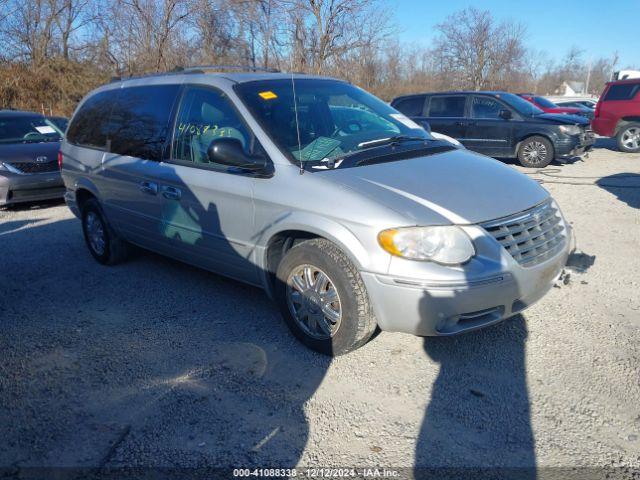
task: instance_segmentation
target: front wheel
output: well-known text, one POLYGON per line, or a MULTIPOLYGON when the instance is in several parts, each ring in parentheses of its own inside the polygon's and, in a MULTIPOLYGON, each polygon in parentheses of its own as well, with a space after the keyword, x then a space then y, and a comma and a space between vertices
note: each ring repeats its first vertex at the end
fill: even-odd
POLYGON ((357 269, 348 257, 334 244, 324 239, 312 239, 300 243, 289 250, 281 261, 276 274, 276 298, 282 314, 287 324, 295 336, 307 346, 323 354, 335 356, 347 353, 365 344, 373 334, 376 328, 376 322, 369 301, 365 286, 357 269))
POLYGON ((552 144, 547 138, 539 136, 532 136, 522 141, 518 149, 517 156, 519 161, 522 166, 530 168, 542 168, 548 165, 554 158, 554 149, 552 144))
POLYGON ((630 153, 640 152, 640 123, 632 123, 623 127, 617 134, 616 138, 619 150, 630 153))

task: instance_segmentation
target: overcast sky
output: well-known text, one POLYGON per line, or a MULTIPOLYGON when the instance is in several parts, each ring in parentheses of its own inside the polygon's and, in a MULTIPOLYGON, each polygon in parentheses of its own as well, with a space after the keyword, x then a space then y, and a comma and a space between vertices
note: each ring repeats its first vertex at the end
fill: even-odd
POLYGON ((496 18, 519 21, 526 25, 528 34, 525 42, 528 47, 547 52, 550 58, 560 60, 573 45, 585 50, 583 59, 606 57, 611 58, 616 50, 619 55, 618 69, 632 65, 640 68, 640 0, 535 0, 486 0, 473 2, 468 0, 387 0, 389 7, 395 14, 395 20, 401 30, 400 36, 402 40, 428 46, 431 42, 435 31, 434 26, 454 12, 470 6, 491 11, 496 18))

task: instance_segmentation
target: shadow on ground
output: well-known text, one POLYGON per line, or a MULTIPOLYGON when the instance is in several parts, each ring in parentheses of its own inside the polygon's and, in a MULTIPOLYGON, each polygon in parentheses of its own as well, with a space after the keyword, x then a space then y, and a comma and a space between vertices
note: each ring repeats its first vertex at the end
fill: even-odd
POLYGON ((633 208, 640 208, 640 174, 636 173, 620 173, 612 175, 606 176, 599 179, 596 184, 614 195, 621 201, 633 208))
POLYGON ((619 152, 617 144, 616 138, 602 137, 597 137, 593 148, 598 148, 605 149, 610 151, 619 152))
POLYGON ((0 317, 2 362, 0 380, 0 422, 6 442, 0 449, 0 466, 9 466, 17 472, 31 466, 113 467, 124 466, 184 467, 277 466, 282 468, 295 466, 307 442, 309 428, 303 406, 322 381, 330 360, 308 350, 291 337, 276 309, 262 291, 153 254, 139 253, 128 263, 115 267, 104 267, 93 262, 82 240, 80 223, 75 219, 37 225, 23 230, 7 229, 2 237, 3 274, 0 280, 0 317))

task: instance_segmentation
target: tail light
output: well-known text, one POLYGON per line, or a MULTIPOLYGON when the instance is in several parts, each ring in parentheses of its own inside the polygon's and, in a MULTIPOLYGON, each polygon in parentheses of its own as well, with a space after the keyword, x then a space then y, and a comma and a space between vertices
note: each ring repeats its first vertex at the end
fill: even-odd
POLYGON ((58 166, 60 170, 62 169, 63 161, 63 155, 61 151, 59 151, 58 154, 57 158, 58 166))

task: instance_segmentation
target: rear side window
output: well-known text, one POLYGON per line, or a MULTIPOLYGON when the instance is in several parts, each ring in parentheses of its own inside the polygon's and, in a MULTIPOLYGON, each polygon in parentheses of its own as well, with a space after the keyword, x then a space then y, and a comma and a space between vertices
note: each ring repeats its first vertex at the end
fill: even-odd
POLYGON ((621 84, 617 85, 611 85, 603 101, 618 100, 628 100, 634 98, 640 89, 640 84, 621 84))
POLYGON ((171 131, 169 123, 172 111, 180 85, 155 85, 151 86, 124 88, 120 90, 114 102, 108 126, 107 138, 110 145, 109 152, 150 160, 158 161, 163 158, 163 152, 171 131))
POLYGON ((415 97, 412 97, 401 99, 393 104, 393 107, 402 113, 408 116, 422 116, 425 98, 424 96, 419 96, 415 97))
POLYGON ((97 93, 86 100, 74 116, 68 129, 67 136, 67 140, 71 143, 77 145, 101 149, 106 149, 106 140, 107 126, 113 102, 118 90, 110 90, 103 92, 97 93))
POLYGON ((465 96, 434 96, 436 97, 431 97, 429 113, 429 117, 464 117, 466 98, 465 96))

